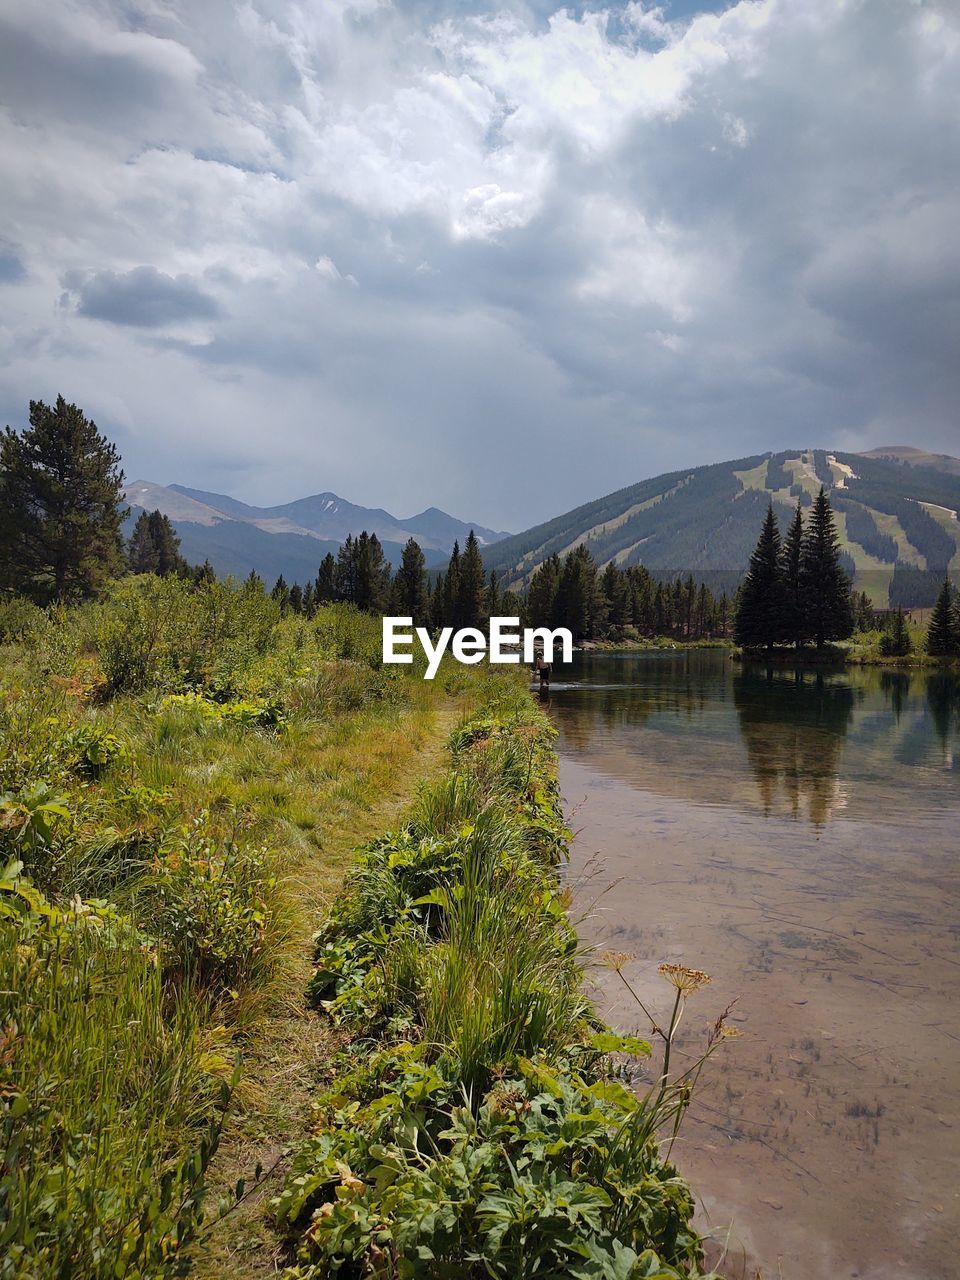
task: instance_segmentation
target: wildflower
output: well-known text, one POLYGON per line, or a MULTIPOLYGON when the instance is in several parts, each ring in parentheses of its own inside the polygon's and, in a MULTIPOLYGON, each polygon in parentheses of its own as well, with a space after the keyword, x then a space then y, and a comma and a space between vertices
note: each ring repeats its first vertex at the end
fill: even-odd
POLYGON ((603 966, 620 974, 623 968, 635 958, 632 954, 615 951, 610 950, 603 953, 600 958, 600 961, 603 966))
POLYGON ((658 972, 684 996, 694 993, 698 989, 711 981, 710 976, 704 971, 677 964, 664 964, 659 965, 658 972))

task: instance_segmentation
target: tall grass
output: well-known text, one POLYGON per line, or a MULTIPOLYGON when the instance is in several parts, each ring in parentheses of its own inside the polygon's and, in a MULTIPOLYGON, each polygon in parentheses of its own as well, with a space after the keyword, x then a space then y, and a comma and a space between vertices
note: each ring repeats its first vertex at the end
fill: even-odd
MULTIPOLYGON (((52 912, 17 914, 20 927, 0 926, 0 1095, 4 1099, 0 1175, 0 1277, 51 1276, 142 1276, 172 1272, 195 1228, 204 1172, 216 1144, 217 1118, 229 1092, 229 1047, 207 1028, 203 996, 193 989, 167 990, 153 949, 117 917, 90 912, 52 912)), ((10 881, 0 904, 10 910, 10 881)))
POLYGON ((279 1004, 286 1009, 307 929, 299 901, 307 865, 314 895, 337 884, 339 850, 429 738, 439 689, 379 667, 379 621, 343 607, 313 619, 284 618, 264 593, 227 583, 200 586, 146 577, 113 585, 105 599, 70 610, 0 610, 0 680, 0 864, 22 863, 24 878, 0 886, 0 1277, 63 1276, 75 1280, 172 1275, 188 1267, 186 1247, 197 1228, 206 1167, 212 1155, 235 1051, 256 1047, 256 1030, 279 1004))

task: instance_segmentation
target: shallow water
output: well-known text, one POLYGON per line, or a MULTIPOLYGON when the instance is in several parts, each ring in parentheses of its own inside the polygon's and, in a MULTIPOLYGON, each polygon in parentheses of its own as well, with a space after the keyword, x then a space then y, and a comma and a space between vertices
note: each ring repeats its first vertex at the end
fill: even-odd
MULTIPOLYGON (((944 1279, 960 1276, 960 685, 955 677, 860 670, 839 673, 741 668, 720 651, 585 655, 558 670, 548 707, 560 733, 561 783, 575 830, 571 867, 582 936, 597 946, 634 954, 626 971, 641 998, 666 1014, 671 992, 656 972, 660 961, 677 961, 709 971, 713 982, 689 1000, 680 1047, 695 1052, 716 1014, 736 998, 732 1021, 743 1033, 709 1063, 674 1155, 702 1200, 698 1224, 726 1246, 725 1275, 806 1280, 833 1277, 944 1279)), ((620 1028, 643 1028, 643 1018, 614 974, 597 967, 598 1000, 620 1028)))

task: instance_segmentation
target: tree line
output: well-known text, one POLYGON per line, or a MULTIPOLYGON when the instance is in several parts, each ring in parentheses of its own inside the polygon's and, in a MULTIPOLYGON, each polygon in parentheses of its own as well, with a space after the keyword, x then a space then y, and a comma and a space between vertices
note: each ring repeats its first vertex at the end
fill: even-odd
MULTIPOLYGON (((868 597, 853 595, 826 489, 822 487, 806 518, 800 502, 784 539, 771 503, 744 580, 733 600, 689 575, 666 579, 637 564, 622 568, 612 561, 601 567, 584 544, 548 557, 532 574, 525 595, 503 589, 496 572, 486 573, 478 540, 471 530, 462 551, 456 542, 445 570, 429 573, 421 546, 411 537, 394 573, 374 532, 348 537, 336 553, 324 556, 315 579, 303 586, 278 579, 271 592, 284 609, 311 614, 322 604, 343 601, 369 613, 409 616, 421 627, 484 627, 492 615, 517 616, 524 626, 568 627, 578 640, 622 640, 628 633, 693 641, 734 636, 744 648, 770 650, 777 645, 825 644, 874 625, 868 597)), ((54 406, 31 400, 28 427, 20 433, 8 427, 0 438, 0 591, 44 604, 88 598, 125 571, 213 581, 212 565, 191 566, 183 558, 175 528, 161 511, 140 513, 128 541, 123 538, 123 476, 118 452, 81 410, 59 396, 54 406)), ((960 657, 960 602, 945 579, 930 621, 925 648, 932 657, 960 657)), ((902 613, 896 614, 883 647, 891 657, 910 653, 911 643, 902 613)))

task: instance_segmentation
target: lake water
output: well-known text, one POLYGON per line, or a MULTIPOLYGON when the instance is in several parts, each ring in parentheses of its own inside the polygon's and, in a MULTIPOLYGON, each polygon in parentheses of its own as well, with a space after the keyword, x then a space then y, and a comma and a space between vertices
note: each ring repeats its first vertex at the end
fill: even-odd
MULTIPOLYGON (((635 956, 624 971, 643 1000, 666 1015, 672 991, 656 973, 659 962, 680 962, 710 972, 713 982, 689 998, 680 1045, 694 1053, 717 1014, 735 998, 732 1021, 744 1035, 721 1046, 704 1075, 673 1156, 701 1199, 699 1225, 725 1246, 724 1274, 769 1280, 837 1278, 935 1280, 960 1277, 960 683, 955 677, 859 670, 837 673, 742 667, 717 650, 643 654, 577 654, 573 666, 557 668, 548 707, 559 732, 562 788, 574 829, 571 870, 581 934, 589 944, 635 956)), ((608 1019, 622 1029, 642 1029, 644 1020, 614 973, 596 966, 597 998, 608 1019)))

